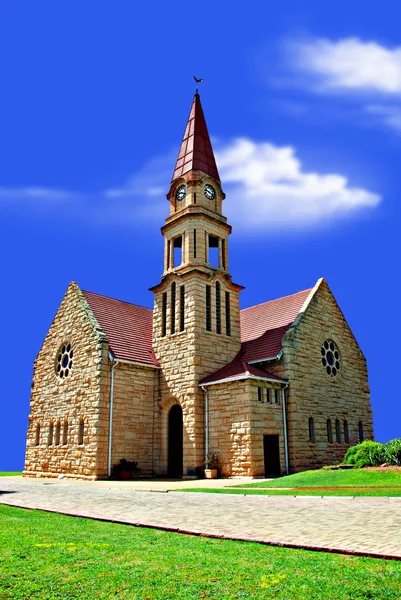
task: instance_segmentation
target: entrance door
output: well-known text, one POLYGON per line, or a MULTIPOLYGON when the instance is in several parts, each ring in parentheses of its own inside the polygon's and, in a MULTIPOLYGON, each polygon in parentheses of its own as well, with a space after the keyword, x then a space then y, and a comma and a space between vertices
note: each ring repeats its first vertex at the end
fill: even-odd
POLYGON ((181 478, 183 475, 183 420, 182 409, 180 405, 176 404, 170 410, 168 418, 168 474, 170 477, 181 478))
POLYGON ((263 435, 264 449, 264 465, 265 477, 275 477, 281 475, 280 468, 280 460, 279 439, 279 435, 263 435))

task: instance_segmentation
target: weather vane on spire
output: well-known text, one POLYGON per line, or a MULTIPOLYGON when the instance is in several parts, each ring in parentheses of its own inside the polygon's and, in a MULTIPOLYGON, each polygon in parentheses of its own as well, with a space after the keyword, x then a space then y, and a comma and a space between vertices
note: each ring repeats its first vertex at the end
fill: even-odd
MULTIPOLYGON (((198 78, 195 76, 193 76, 194 79, 197 84, 200 83, 204 82, 204 79, 202 78, 198 78)), ((196 87, 196 93, 198 93, 198 87, 196 87)))

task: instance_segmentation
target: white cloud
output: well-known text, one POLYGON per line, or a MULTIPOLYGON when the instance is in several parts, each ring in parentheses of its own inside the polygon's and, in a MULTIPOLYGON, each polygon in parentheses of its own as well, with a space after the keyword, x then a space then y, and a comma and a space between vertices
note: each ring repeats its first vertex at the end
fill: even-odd
MULTIPOLYGON (((365 189, 350 187, 346 177, 339 174, 322 174, 305 171, 293 147, 279 147, 267 142, 256 142, 244 137, 228 141, 218 140, 216 158, 227 199, 224 206, 229 222, 237 226, 236 231, 253 231, 270 229, 285 230, 303 229, 344 218, 364 209, 374 208, 381 200, 380 196, 365 189)), ((175 153, 153 158, 136 173, 131 176, 123 186, 96 192, 81 194, 43 187, 0 188, 0 205, 24 205, 33 213, 38 209, 63 215, 63 219, 81 220, 108 227, 143 227, 146 222, 161 223, 168 214, 168 204, 165 198, 174 164, 175 153), (68 211, 64 210, 68 199, 68 211)))
POLYGON ((347 178, 339 174, 322 174, 304 171, 293 147, 278 147, 270 143, 258 142, 243 138, 238 138, 228 143, 217 152, 217 160, 221 178, 227 194, 225 209, 230 221, 248 229, 302 229, 349 216, 362 209, 375 208, 382 200, 379 195, 362 188, 350 187, 347 178))
POLYGON ((76 199, 82 195, 68 191, 40 186, 31 186, 29 187, 20 187, 12 188, 0 187, 0 201, 3 205, 7 203, 24 202, 28 200, 56 205, 62 201, 76 199))
MULTIPOLYGON (((334 41, 323 38, 312 38, 286 42, 285 47, 290 59, 291 69, 297 71, 297 76, 292 77, 290 85, 297 85, 312 93, 337 96, 341 95, 356 105, 362 118, 357 121, 365 124, 380 123, 397 132, 401 132, 401 101, 401 47, 387 47, 374 41, 363 41, 358 38, 347 38, 334 41)), ((354 110, 348 111, 344 105, 342 111, 344 117, 354 118, 354 110)))
POLYGON ((340 90, 373 92, 392 95, 401 95, 401 47, 387 48, 373 41, 365 42, 357 38, 349 38, 336 41, 325 39, 315 39, 293 43, 288 46, 298 69, 316 77, 317 90, 322 91, 340 90))
POLYGON ((378 116, 382 121, 391 128, 400 132, 401 134, 401 105, 388 105, 379 104, 375 105, 369 105, 365 107, 365 111, 370 114, 378 116))
POLYGON ((150 160, 139 170, 126 181, 122 187, 108 189, 103 192, 104 196, 111 199, 120 198, 145 197, 166 196, 168 183, 170 182, 177 153, 172 151, 165 155, 155 157, 150 160))

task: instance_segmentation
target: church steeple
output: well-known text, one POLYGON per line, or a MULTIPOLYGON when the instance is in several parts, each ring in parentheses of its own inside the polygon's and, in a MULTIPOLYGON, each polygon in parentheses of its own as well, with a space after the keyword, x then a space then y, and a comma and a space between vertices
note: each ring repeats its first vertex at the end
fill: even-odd
POLYGON ((186 127, 178 156, 172 179, 173 181, 190 171, 198 170, 220 181, 219 175, 211 143, 203 111, 199 95, 197 92, 194 96, 193 102, 186 127))
MULTIPOLYGON (((161 231, 164 238, 164 268, 160 283, 151 289, 154 293, 153 332, 153 349, 161 367, 160 388, 160 404, 162 412, 162 432, 168 431, 167 410, 175 402, 181 406, 184 426, 183 453, 184 474, 191 475, 201 472, 204 456, 204 398, 199 383, 202 378, 233 360, 240 348, 240 324, 239 293, 243 288, 233 282, 229 270, 228 238, 232 230, 221 210, 224 196, 199 96, 195 94, 167 198, 170 205, 170 212, 161 231)), ((162 442, 162 458, 167 470, 168 455, 166 443, 162 442)))

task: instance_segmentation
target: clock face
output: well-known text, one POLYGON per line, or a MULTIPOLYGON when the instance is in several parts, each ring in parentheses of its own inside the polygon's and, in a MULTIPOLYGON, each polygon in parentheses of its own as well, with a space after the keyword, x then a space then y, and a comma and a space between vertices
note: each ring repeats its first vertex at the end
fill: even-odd
POLYGON ((184 184, 177 189, 176 194, 176 198, 178 201, 182 201, 186 196, 186 185, 184 184))
POLYGON ((210 200, 214 200, 216 196, 216 194, 215 190, 211 185, 207 184, 205 184, 204 189, 205 196, 210 200))

